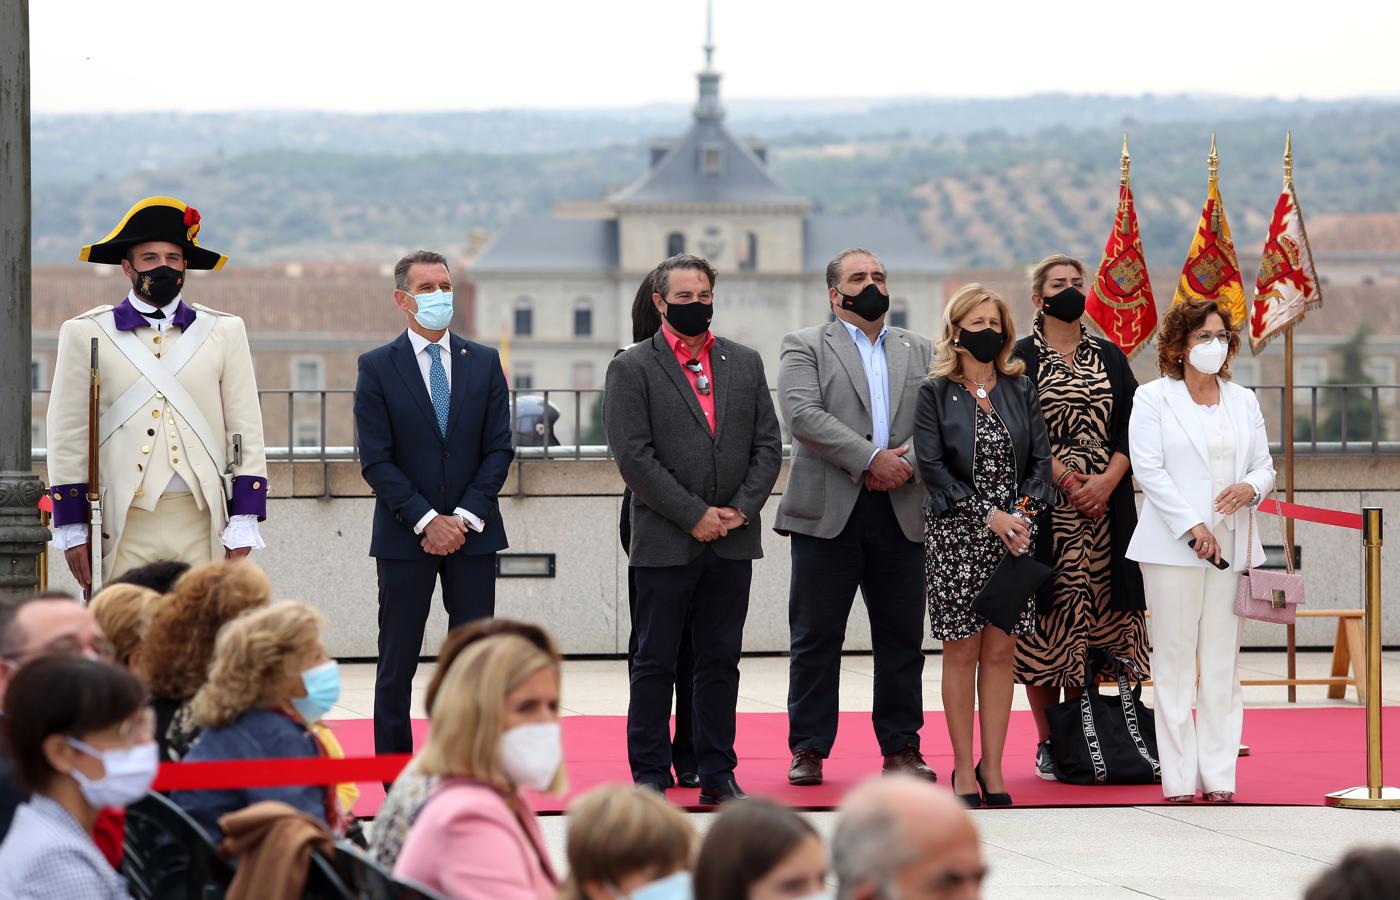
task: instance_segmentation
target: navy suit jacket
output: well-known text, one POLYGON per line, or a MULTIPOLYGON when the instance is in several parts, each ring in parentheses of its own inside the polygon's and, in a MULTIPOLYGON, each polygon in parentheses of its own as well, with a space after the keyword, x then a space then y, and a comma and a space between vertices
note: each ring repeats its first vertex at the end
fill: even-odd
POLYGON ((370 556, 404 560, 428 558, 413 527, 430 509, 450 516, 458 506, 483 520, 484 531, 470 533, 459 553, 477 555, 497 552, 508 547, 497 499, 513 459, 508 390, 498 353, 493 348, 450 335, 451 397, 447 436, 443 437, 407 331, 392 342, 359 356, 354 412, 363 477, 377 495, 370 556))

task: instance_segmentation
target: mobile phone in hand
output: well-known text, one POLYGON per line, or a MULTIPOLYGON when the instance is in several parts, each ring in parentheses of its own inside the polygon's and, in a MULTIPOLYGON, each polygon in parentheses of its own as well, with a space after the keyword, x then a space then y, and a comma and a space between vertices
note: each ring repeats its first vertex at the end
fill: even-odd
MULTIPOLYGON (((1204 558, 1218 569, 1223 571, 1229 569, 1229 564, 1226 560, 1222 558, 1217 562, 1213 557, 1208 557, 1204 558)), ((1194 537, 1188 540, 1188 546, 1194 550, 1198 542, 1194 537)))

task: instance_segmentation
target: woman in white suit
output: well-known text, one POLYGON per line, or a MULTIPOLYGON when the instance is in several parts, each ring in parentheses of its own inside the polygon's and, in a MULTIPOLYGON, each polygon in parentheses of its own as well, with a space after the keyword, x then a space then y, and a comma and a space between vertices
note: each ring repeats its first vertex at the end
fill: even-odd
POLYGON ((1259 566, 1265 558, 1256 528, 1250 553, 1248 518, 1261 499, 1273 489, 1275 474, 1261 410, 1253 391, 1231 383, 1228 363, 1240 345, 1227 307, 1208 301, 1179 303, 1165 316, 1157 342, 1162 378, 1138 388, 1129 427, 1130 459, 1146 501, 1126 555, 1141 564, 1148 610, 1155 719, 1164 795, 1169 802, 1190 803, 1198 790, 1211 802, 1231 802, 1235 788, 1235 769, 1243 720, 1243 699, 1237 663, 1244 622, 1232 613, 1238 580, 1248 558, 1259 566))

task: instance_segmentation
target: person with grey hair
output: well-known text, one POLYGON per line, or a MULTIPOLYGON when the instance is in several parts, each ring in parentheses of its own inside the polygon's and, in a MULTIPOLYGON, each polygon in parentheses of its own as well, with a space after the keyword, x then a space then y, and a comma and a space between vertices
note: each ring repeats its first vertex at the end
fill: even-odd
POLYGON ((451 274, 445 256, 421 249, 400 259, 394 268, 394 301, 408 328, 393 341, 360 356, 354 411, 362 474, 376 495, 370 553, 376 560, 379 590, 379 632, 374 711, 375 748, 378 755, 413 751, 410 717, 411 690, 435 584, 440 580, 450 629, 495 614, 495 554, 508 545, 497 502, 513 457, 508 389, 497 350, 449 333, 454 311, 451 274))
POLYGON ((663 322, 659 331, 614 357, 607 371, 603 418, 609 445, 626 486, 633 492, 628 563, 635 569, 637 645, 630 672, 628 754, 634 782, 661 792, 671 784, 672 752, 669 724, 678 653, 688 617, 692 622, 694 655, 693 732, 702 806, 744 796, 734 778, 734 746, 741 643, 749 601, 753 560, 762 557, 760 512, 771 493, 781 462, 781 434, 759 354, 745 345, 711 334, 716 270, 702 257, 683 254, 666 259, 653 273, 652 300, 663 322))
POLYGON ((987 872, 976 827, 965 806, 949 790, 906 775, 869 779, 846 796, 840 807, 831 840, 832 866, 838 882, 836 900, 923 900, 978 900, 987 872))
POLYGON ((873 725, 886 772, 903 772, 936 781, 921 754, 919 733, 923 725, 923 486, 912 447, 918 384, 933 360, 929 339, 886 323, 889 301, 885 265, 869 250, 850 248, 834 257, 826 273, 832 321, 787 334, 781 344, 777 394, 783 418, 793 437, 792 464, 774 528, 791 539, 789 716, 790 784, 820 785, 824 761, 836 740, 841 654, 849 613, 859 586, 867 610, 875 662, 873 725))

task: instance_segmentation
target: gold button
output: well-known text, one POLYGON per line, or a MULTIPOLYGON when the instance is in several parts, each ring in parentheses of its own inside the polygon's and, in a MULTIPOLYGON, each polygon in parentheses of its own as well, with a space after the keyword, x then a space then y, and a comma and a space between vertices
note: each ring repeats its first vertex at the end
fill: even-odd
POLYGON ((167 423, 171 425, 175 424, 173 417, 173 416, 167 418, 167 423))
POLYGON ((143 445, 141 449, 143 454, 150 454, 150 445, 143 445))
POLYGON ((153 343, 158 344, 161 342, 161 338, 158 333, 157 335, 153 337, 153 343))
POLYGON ((61 492, 55 492, 53 495, 53 499, 57 500, 61 499, 61 492))
POLYGON ((157 352, 153 355, 157 358, 160 358, 161 354, 158 352, 157 352))
POLYGON ((160 392, 157 392, 155 395, 156 399, 164 399, 164 395, 160 392))
POLYGON ((175 439, 177 436, 175 432, 171 431, 169 435, 171 439, 175 439))
POLYGON ((151 415, 155 418, 159 418, 160 414, 160 412, 157 408, 157 410, 152 410, 151 415))
POLYGON ((138 463, 137 466, 138 472, 144 471, 143 466, 143 465, 138 463))
POLYGON ((172 462, 173 464, 177 464, 179 463, 179 459, 177 458, 172 458, 172 462))
POLYGON ((153 429, 148 429, 147 432, 148 436, 154 436, 155 432, 156 431, 152 428, 153 429))
POLYGON ((171 446, 171 450, 174 451, 178 451, 178 446, 173 444, 171 446))
POLYGON ((112 536, 108 533, 104 532, 102 535, 103 539, 110 540, 112 536))
POLYGON ((78 495, 78 491, 75 489, 70 489, 70 496, 75 497, 79 496, 78 495))
POLYGON ((256 480, 252 482, 252 490, 259 490, 261 486, 261 482, 256 480))

